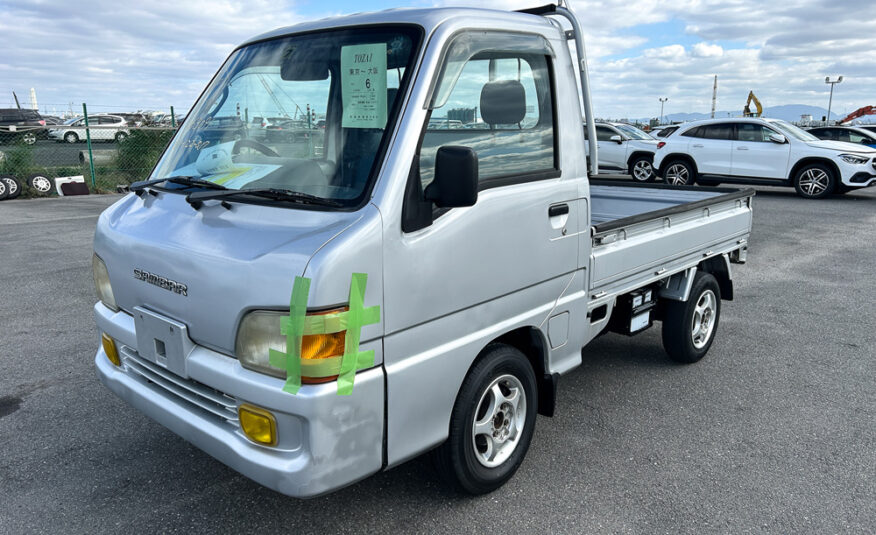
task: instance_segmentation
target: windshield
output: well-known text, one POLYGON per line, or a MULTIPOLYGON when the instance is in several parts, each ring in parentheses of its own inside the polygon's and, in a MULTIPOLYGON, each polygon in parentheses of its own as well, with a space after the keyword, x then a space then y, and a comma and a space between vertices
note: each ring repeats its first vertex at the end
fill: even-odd
POLYGON ((637 128, 630 125, 625 124, 616 125, 616 128, 632 139, 647 140, 652 140, 655 139, 643 131, 637 128))
MULTIPOLYGON (((149 178, 154 179, 181 176, 203 179, 233 190, 273 189, 312 195, 348 207, 359 206, 370 189, 385 139, 395 122, 400 105, 396 97, 405 86, 421 33, 413 27, 394 26, 385 28, 332 30, 259 42, 234 51, 187 118, 149 178)), ((191 189, 191 186, 166 184, 167 189, 191 189)))
POLYGON ((774 126, 783 132, 787 136, 803 141, 818 141, 818 138, 794 125, 780 120, 771 120, 773 121, 768 121, 770 125, 774 126))

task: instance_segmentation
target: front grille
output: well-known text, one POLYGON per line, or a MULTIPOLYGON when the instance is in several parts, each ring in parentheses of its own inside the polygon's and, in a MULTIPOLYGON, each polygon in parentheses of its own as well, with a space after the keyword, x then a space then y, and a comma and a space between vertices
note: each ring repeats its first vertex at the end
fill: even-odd
POLYGON ((132 347, 121 345, 120 350, 122 360, 130 372, 199 408, 236 426, 238 425, 237 400, 233 397, 190 379, 185 379, 143 358, 132 347))

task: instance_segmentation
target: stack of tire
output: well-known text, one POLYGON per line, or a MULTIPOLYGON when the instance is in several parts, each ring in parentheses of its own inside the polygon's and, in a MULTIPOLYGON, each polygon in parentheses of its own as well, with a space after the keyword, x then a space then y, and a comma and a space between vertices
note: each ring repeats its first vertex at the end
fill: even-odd
MULTIPOLYGON (((5 200, 9 200, 17 198, 22 193, 22 183, 15 175, 0 174, 0 201, 5 200)), ((42 196, 46 196, 51 194, 55 186, 54 180, 43 174, 38 173, 30 175, 25 181, 30 189, 38 195, 42 196)))

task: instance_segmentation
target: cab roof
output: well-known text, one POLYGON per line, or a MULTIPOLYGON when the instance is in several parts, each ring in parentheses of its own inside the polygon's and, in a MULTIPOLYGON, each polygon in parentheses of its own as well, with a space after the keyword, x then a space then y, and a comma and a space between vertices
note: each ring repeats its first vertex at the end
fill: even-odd
POLYGON ((493 28, 496 23, 504 21, 512 22, 517 25, 531 23, 533 30, 557 30, 545 17, 511 11, 475 8, 448 7, 446 8, 397 8, 380 11, 354 14, 307 21, 290 26, 279 28, 256 36, 244 42, 241 46, 267 39, 298 33, 324 29, 383 24, 413 24, 423 27, 427 35, 444 22, 454 19, 463 19, 473 28, 480 27, 487 29, 493 28))

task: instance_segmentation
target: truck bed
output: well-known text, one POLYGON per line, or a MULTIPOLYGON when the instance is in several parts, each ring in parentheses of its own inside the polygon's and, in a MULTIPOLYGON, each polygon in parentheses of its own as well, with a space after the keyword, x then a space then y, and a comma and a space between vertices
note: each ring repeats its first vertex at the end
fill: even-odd
POLYGON ((746 246, 752 223, 751 200, 755 193, 753 189, 679 187, 615 181, 595 181, 591 182, 591 231, 590 286, 592 299, 611 298, 696 265, 705 258, 730 252, 746 246))

